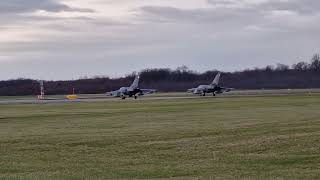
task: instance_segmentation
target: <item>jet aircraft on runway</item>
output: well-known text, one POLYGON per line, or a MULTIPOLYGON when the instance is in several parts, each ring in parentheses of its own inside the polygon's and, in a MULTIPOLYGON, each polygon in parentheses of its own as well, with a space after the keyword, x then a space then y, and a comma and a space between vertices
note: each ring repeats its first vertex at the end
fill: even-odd
POLYGON ((212 93, 214 97, 216 94, 220 94, 225 92, 229 92, 233 89, 231 88, 220 87, 219 84, 218 86, 220 79, 221 73, 219 72, 216 76, 211 84, 207 85, 199 85, 198 87, 194 88, 188 90, 188 92, 195 94, 200 94, 198 95, 206 96, 206 93, 212 93))
POLYGON ((105 94, 115 97, 121 97, 122 99, 126 99, 126 97, 134 97, 134 99, 137 99, 138 96, 141 96, 146 94, 150 94, 156 92, 156 90, 154 89, 141 89, 138 87, 139 85, 140 76, 139 78, 138 74, 130 87, 121 87, 119 90, 108 92, 105 94))

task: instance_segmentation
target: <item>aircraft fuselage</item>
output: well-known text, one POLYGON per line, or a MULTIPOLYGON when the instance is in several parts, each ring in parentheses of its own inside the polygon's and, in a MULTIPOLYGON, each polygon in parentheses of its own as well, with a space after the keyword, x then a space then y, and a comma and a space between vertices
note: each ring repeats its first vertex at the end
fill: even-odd
POLYGON ((129 87, 123 87, 119 89, 119 90, 111 92, 111 95, 115 97, 122 97, 124 99, 126 96, 131 97, 135 97, 135 99, 137 95, 143 95, 142 91, 139 88, 133 89, 129 87))
POLYGON ((194 89, 193 94, 198 94, 205 95, 205 93, 208 93, 219 94, 223 92, 223 88, 219 87, 220 86, 208 85, 202 85, 198 86, 198 87, 194 89))

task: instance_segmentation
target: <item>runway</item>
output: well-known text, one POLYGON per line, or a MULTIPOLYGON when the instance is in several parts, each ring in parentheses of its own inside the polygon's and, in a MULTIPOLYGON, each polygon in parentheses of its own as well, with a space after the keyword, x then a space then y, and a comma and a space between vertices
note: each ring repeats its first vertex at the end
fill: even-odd
POLYGON ((1 100, 0 98, 0 105, 17 104, 50 104, 71 103, 81 103, 102 102, 106 102, 127 101, 136 101, 155 100, 178 99, 195 98, 199 98, 199 96, 192 96, 185 93, 178 93, 180 94, 175 93, 173 93, 178 95, 174 96, 171 94, 165 93, 167 94, 148 95, 142 96, 137 99, 129 98, 127 98, 124 100, 118 97, 110 97, 106 96, 104 97, 98 96, 100 97, 93 97, 91 94, 89 98, 87 95, 82 95, 84 96, 79 95, 80 99, 71 100, 64 98, 50 98, 41 100, 35 99, 37 98, 15 99, 11 99, 1 100))
POLYGON ((199 96, 181 92, 179 93, 157 93, 149 95, 141 96, 136 100, 132 98, 128 98, 123 100, 118 97, 113 97, 107 96, 103 94, 89 94, 79 95, 79 99, 73 100, 68 100, 65 96, 61 95, 48 96, 43 100, 39 100, 35 97, 30 96, 22 97, 0 97, 0 105, 21 104, 50 104, 73 103, 80 103, 103 102, 128 101, 160 100, 178 99, 201 98, 223 98, 245 96, 243 97, 250 96, 270 96, 293 95, 311 95, 320 93, 320 89, 299 89, 295 90, 287 89, 282 89, 280 90, 239 90, 227 93, 216 95, 218 96, 214 97, 210 94, 205 97, 201 97, 199 96))

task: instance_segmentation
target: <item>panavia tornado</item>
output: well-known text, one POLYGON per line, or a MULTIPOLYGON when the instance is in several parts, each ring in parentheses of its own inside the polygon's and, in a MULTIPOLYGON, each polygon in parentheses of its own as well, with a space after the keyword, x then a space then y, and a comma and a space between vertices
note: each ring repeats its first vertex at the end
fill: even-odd
POLYGON ((154 89, 141 89, 138 87, 139 85, 140 76, 139 78, 138 74, 130 87, 122 87, 118 90, 113 91, 105 93, 108 95, 115 97, 121 97, 122 99, 126 99, 128 97, 134 97, 132 98, 137 99, 138 96, 141 96, 147 94, 155 93, 157 91, 154 89))
POLYGON ((219 72, 214 79, 211 84, 207 85, 200 85, 197 87, 196 88, 188 89, 188 92, 195 94, 201 95, 202 96, 206 96, 206 93, 212 93, 213 96, 216 96, 216 94, 220 94, 225 92, 229 92, 234 89, 232 88, 228 88, 222 87, 218 85, 220 80, 221 73, 219 72))

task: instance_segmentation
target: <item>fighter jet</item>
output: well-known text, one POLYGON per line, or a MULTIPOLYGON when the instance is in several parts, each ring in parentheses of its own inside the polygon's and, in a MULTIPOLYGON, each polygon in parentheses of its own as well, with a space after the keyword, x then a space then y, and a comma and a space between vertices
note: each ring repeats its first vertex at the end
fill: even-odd
POLYGON ((233 89, 231 88, 220 87, 219 84, 218 86, 220 79, 221 73, 219 72, 214 79, 211 84, 207 85, 200 85, 196 88, 189 89, 188 92, 195 94, 201 95, 202 96, 206 96, 206 93, 212 93, 214 97, 216 94, 220 94, 225 92, 229 92, 233 89))
POLYGON ((108 92, 105 94, 115 97, 121 97, 122 99, 126 99, 126 97, 134 97, 134 99, 137 99, 138 96, 141 96, 146 94, 150 94, 156 92, 156 90, 154 89, 141 89, 138 87, 139 85, 140 76, 138 74, 130 87, 121 87, 119 90, 108 92))

